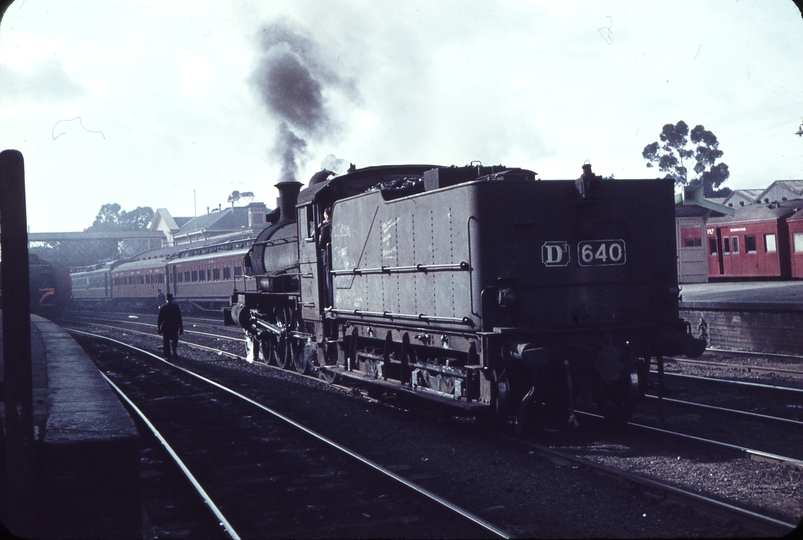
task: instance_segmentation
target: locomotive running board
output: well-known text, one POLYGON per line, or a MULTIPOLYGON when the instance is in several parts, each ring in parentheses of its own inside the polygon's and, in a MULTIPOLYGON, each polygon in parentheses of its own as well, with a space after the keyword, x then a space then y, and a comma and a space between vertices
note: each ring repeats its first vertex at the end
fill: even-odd
POLYGON ((451 409, 457 409, 470 416, 481 414, 490 409, 490 404, 464 401, 453 398, 449 398, 422 390, 416 390, 408 386, 401 386, 396 383, 366 377, 360 372, 348 371, 342 368, 327 366, 318 369, 348 380, 354 386, 364 385, 416 399, 425 399, 451 409))

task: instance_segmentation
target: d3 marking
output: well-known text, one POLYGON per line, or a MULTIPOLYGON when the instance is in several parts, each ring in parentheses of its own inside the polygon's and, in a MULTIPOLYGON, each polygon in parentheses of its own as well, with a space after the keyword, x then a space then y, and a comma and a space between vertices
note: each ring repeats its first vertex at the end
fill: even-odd
POLYGON ((570 247, 568 243, 564 241, 546 241, 542 247, 542 262, 545 266, 552 267, 566 267, 570 262, 570 247))

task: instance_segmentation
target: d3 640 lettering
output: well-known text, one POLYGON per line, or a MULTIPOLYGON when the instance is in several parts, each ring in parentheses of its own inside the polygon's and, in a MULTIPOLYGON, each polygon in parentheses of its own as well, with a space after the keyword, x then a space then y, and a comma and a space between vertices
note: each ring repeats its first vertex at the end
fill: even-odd
MULTIPOLYGON (((579 265, 583 267, 598 266, 607 266, 622 265, 626 263, 626 245, 623 239, 598 240, 580 241, 577 245, 577 260, 579 265)), ((566 267, 571 261, 571 251, 569 243, 562 241, 547 241, 542 246, 542 263, 549 267, 566 267)))

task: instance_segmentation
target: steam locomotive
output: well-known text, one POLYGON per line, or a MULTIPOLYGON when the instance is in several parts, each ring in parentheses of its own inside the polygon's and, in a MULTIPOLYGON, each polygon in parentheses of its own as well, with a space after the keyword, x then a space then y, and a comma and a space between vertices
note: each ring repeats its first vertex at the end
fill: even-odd
POLYGON ((604 180, 585 165, 580 180, 541 180, 529 169, 473 165, 464 167, 424 165, 381 166, 353 169, 339 177, 325 170, 314 175, 305 189, 296 181, 278 183, 280 218, 261 232, 244 258, 244 271, 257 283, 255 291, 233 291, 231 310, 224 310, 224 319, 245 329, 249 360, 261 359, 303 373, 316 373, 330 381, 343 377, 367 389, 369 393, 413 396, 452 408, 457 413, 524 426, 559 426, 571 421, 573 408, 593 404, 607 417, 621 421, 630 415, 644 390, 651 358, 682 354, 698 357, 707 345, 692 335, 688 324, 679 318, 672 180, 604 180))

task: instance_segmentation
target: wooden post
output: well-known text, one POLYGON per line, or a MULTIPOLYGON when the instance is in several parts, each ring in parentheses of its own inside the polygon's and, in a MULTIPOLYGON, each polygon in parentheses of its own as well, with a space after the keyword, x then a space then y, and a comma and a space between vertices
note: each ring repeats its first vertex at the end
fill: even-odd
POLYGON ((11 532, 24 537, 33 532, 34 502, 33 394, 29 300, 29 268, 23 155, 17 150, 7 150, 0 153, 0 239, 2 258, 2 308, 5 424, 6 434, 6 513, 2 520, 11 532))

